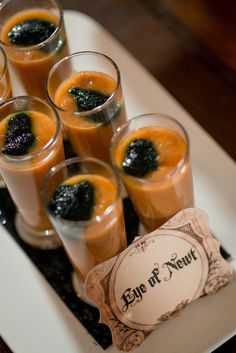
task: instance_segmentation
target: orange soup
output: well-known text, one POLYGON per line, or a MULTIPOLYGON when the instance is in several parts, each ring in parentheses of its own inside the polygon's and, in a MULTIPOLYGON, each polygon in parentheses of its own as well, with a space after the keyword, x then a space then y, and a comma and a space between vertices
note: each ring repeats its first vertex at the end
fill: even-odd
POLYGON ((92 156, 110 163, 109 151, 111 138, 113 134, 122 123, 126 121, 126 116, 122 98, 118 102, 110 97, 116 89, 116 81, 111 77, 103 73, 92 71, 85 71, 76 73, 60 84, 55 93, 54 102, 61 109, 60 116, 67 135, 75 151, 79 155, 88 156, 92 156), (74 96, 68 92, 75 87, 84 90, 107 97, 99 109, 94 109, 83 111, 83 106, 78 113, 77 103, 74 96))
POLYGON ((100 263, 114 256, 126 248, 126 240, 122 204, 121 198, 117 198, 117 188, 112 181, 100 175, 88 174, 72 176, 60 185, 77 185, 82 182, 88 182, 94 188, 94 198, 91 217, 89 220, 80 223, 74 228, 73 232, 70 232, 70 225, 68 225, 68 235, 64 234, 66 226, 60 226, 58 222, 56 227, 64 246, 78 276, 83 281, 91 268, 100 263))
MULTIPOLYGON (((185 140, 176 132, 166 128, 158 127, 145 127, 133 132, 124 139, 120 141, 113 151, 115 163, 119 169, 120 174, 128 193, 141 220, 148 231, 154 230, 160 226, 182 209, 193 206, 194 201, 193 196, 192 174, 189 160, 187 156, 187 148, 185 140), (133 175, 128 175, 124 168, 124 163, 127 153, 129 147, 133 141, 141 141, 139 140, 149 141, 154 148, 154 153, 156 150, 156 162, 154 159, 154 167, 144 175, 135 176, 135 169, 133 175)), ((140 162, 141 169, 145 167, 145 160, 150 152, 149 150, 143 150, 140 162)))
POLYGON ((26 92, 30 95, 37 96, 45 99, 45 92, 46 78, 51 68, 55 63, 68 54, 68 49, 66 40, 66 36, 64 28, 56 33, 56 29, 50 36, 55 36, 55 39, 51 40, 51 42, 40 47, 40 43, 34 45, 28 45, 12 44, 9 35, 14 27, 27 21, 34 20, 45 21, 53 25, 57 28, 59 24, 59 19, 48 11, 38 8, 27 10, 18 13, 8 20, 4 25, 1 31, 0 36, 1 41, 6 44, 5 48, 9 60, 20 79, 26 92))
POLYGON ((25 155, 15 156, 3 153, 10 119, 19 113, 8 116, 0 122, 0 149, 1 153, 0 164, 0 170, 13 200, 18 208, 20 213, 28 225, 38 230, 51 229, 51 225, 43 207, 40 196, 40 188, 45 175, 52 166, 64 159, 64 152, 61 134, 60 133, 56 143, 52 144, 50 148, 46 148, 55 134, 56 130, 56 124, 46 115, 37 111, 22 112, 31 118, 32 130, 35 140, 32 146, 25 155))

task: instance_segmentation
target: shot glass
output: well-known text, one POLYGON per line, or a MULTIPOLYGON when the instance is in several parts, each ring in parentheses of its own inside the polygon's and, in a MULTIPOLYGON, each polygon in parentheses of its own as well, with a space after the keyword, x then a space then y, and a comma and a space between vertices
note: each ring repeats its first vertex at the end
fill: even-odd
POLYGON ((109 149, 112 136, 119 126, 126 121, 126 116, 119 69, 114 61, 110 58, 102 53, 90 51, 85 51, 72 54, 54 65, 49 74, 47 82, 47 95, 50 102, 58 111, 66 134, 74 150, 77 155, 94 157, 102 160, 106 162, 110 162, 109 149))
MULTIPOLYGON (((12 91, 9 73, 8 66, 7 58, 5 53, 3 49, 0 46, 0 103, 5 100, 10 98, 12 95, 12 91)), ((0 173, 0 187, 4 187, 5 185, 0 173)))
POLYGON ((52 66, 63 57, 68 54, 68 48, 63 17, 63 11, 58 0, 5 0, 0 7, 0 42, 7 54, 9 61, 23 88, 26 94, 42 98, 46 98, 45 86, 46 82, 46 78, 52 66))
POLYGON ((147 231, 153 231, 159 227, 181 210, 189 207, 193 207, 194 203, 192 172, 189 154, 189 139, 186 131, 180 123, 173 118, 163 114, 154 113, 137 116, 121 126, 113 137, 111 144, 111 158, 114 166, 121 178, 136 211, 142 223, 147 231))
POLYGON ((50 219, 58 233, 61 239, 62 243, 74 269, 73 277, 73 285, 78 296, 83 300, 87 301, 84 291, 84 281, 89 271, 96 265, 114 256, 123 250, 127 247, 124 221, 122 200, 120 196, 120 189, 117 177, 111 167, 107 164, 94 158, 88 157, 73 157, 53 167, 47 175, 42 186, 42 198, 50 219))
POLYGON ((61 242, 48 217, 45 211, 41 200, 40 191, 41 184, 45 176, 50 168, 64 159, 64 151, 59 119, 56 111, 44 101, 36 97, 24 96, 18 96, 5 101, 0 106, 0 171, 11 196, 16 206, 17 210, 15 221, 16 228, 19 235, 25 242, 34 247, 45 249, 51 249, 61 246, 61 242))

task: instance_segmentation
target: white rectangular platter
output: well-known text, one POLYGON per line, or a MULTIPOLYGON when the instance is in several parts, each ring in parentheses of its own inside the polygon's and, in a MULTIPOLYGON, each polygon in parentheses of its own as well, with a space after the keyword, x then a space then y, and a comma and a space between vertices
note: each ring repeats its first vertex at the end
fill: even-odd
MULTIPOLYGON (((71 53, 82 50, 94 50, 103 52, 113 58, 120 68, 128 116, 132 117, 138 114, 153 112, 161 112, 174 116, 184 125, 190 136, 194 178, 196 205, 208 212, 211 229, 222 242, 224 246, 233 256, 232 264, 236 269, 236 238, 234 234, 236 227, 236 190, 235 186, 236 174, 236 164, 213 140, 161 85, 105 30, 91 18, 78 12, 65 11, 65 20, 71 53)), ((45 279, 4 228, 0 225, 0 334, 15 353, 98 353, 103 351, 64 304, 45 279)), ((162 352, 169 353, 202 353, 211 352, 230 337, 236 333, 236 309, 235 305, 236 291, 236 281, 235 276, 233 281, 218 293, 201 299, 188 306, 179 317, 165 322, 149 336, 135 352, 144 353, 162 352)), ((22 94, 20 87, 14 79, 14 94, 22 94)), ((114 347, 109 347, 106 352, 115 352, 114 347)))

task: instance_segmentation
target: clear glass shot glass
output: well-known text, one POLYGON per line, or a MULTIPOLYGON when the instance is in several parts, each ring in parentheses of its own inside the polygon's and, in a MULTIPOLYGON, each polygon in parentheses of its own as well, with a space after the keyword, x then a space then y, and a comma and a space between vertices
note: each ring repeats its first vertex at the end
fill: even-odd
POLYGON ((72 54, 54 65, 49 74, 47 82, 47 95, 50 102, 57 110, 60 116, 65 132, 77 155, 94 157, 110 163, 109 149, 112 136, 119 126, 127 120, 125 109, 119 68, 113 60, 102 53, 90 51, 84 51, 72 54))
POLYGON ((40 192, 41 183, 50 168, 64 159, 64 152, 62 136, 59 119, 56 111, 44 101, 36 97, 24 96, 18 96, 5 101, 0 106, 0 171, 11 196, 16 206, 17 210, 15 221, 16 228, 20 238, 30 245, 37 248, 44 249, 51 249, 61 246, 61 242, 46 213, 41 199, 40 192), (17 145, 17 148, 21 149, 24 143, 24 137, 30 132, 25 130, 27 122, 30 121, 32 132, 35 138, 33 143, 28 150, 23 150, 19 153, 12 154, 11 149, 12 145, 17 145), (26 117, 30 120, 23 122, 26 117), (10 124, 14 128, 10 130, 10 124))
POLYGON ((26 94, 42 98, 46 98, 45 86, 46 82, 46 78, 52 66, 63 57, 68 54, 68 46, 67 42, 62 9, 58 0, 6 0, 0 4, 0 42, 4 49, 8 57, 9 61, 23 88, 22 94, 26 94), (38 21, 36 24, 32 21, 38 21))
POLYGON ((50 219, 58 233, 61 239, 62 243, 74 269, 73 277, 73 285, 78 296, 83 300, 87 301, 84 291, 84 281, 89 271, 96 265, 116 255, 127 247, 126 237, 123 212, 123 204, 121 199, 119 182, 115 173, 109 165, 97 159, 90 157, 73 157, 53 167, 47 175, 42 186, 42 198, 50 219), (83 183, 88 183, 94 192, 94 194, 89 194, 84 195, 80 188, 83 183), (74 197, 70 199, 70 193, 65 187, 71 190, 77 190, 74 197), (58 209, 52 201, 52 200, 58 197, 59 200, 58 209), (89 205, 91 212, 89 215, 84 215, 87 205, 89 205), (61 213, 61 207, 67 213, 61 213))
POLYGON ((153 113, 138 116, 131 119, 125 124, 122 125, 114 135, 111 144, 111 157, 113 165, 119 174, 136 211, 142 223, 147 231, 153 231, 159 227, 181 210, 189 207, 193 207, 194 203, 192 172, 189 153, 189 139, 186 131, 180 123, 175 119, 164 114, 153 113))
MULTIPOLYGON (((8 63, 6 55, 2 47, 0 47, 0 103, 5 100, 10 98, 12 95, 12 90, 9 72, 8 67, 8 63)), ((4 187, 5 185, 0 173, 0 187, 4 187)))

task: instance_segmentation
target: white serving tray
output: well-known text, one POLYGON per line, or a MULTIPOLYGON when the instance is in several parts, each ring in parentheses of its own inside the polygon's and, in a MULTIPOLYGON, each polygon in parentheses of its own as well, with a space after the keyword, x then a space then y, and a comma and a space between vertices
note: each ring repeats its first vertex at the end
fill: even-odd
MULTIPOLYGON (((128 116, 132 117, 138 114, 153 112, 162 112, 176 117, 185 127, 190 135, 196 202, 196 206, 202 208, 208 213, 211 228, 217 237, 222 241, 223 245, 233 256, 232 264, 236 270, 236 239, 235 235, 236 223, 236 167, 235 163, 157 81, 106 31, 91 18, 78 12, 65 11, 65 19, 71 52, 83 50, 96 50, 106 53, 116 61, 121 71, 122 81, 128 116)), ((33 264, 4 228, 0 225, 0 334, 14 353, 94 353, 105 352, 94 341, 33 264)), ((172 319, 164 323, 150 335, 136 351, 138 353, 151 353, 155 352, 168 353, 209 353, 229 338, 236 333, 236 277, 233 281, 226 287, 216 294, 198 300, 187 307, 178 318, 172 319)), ((20 87, 14 79, 14 94, 22 94, 20 87)), ((109 347, 106 352, 112 353, 116 351, 114 347, 109 347)))

